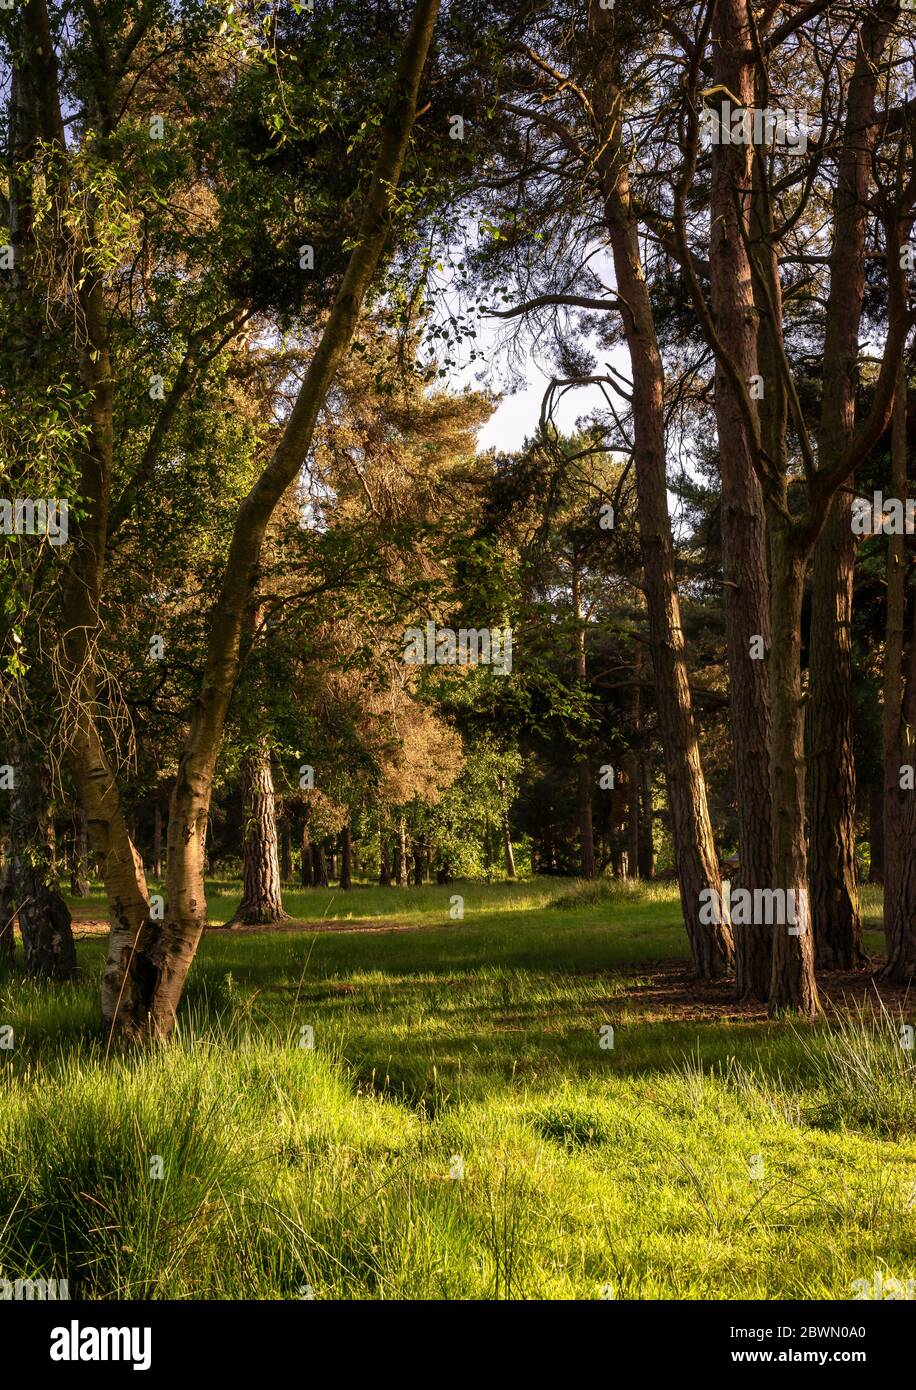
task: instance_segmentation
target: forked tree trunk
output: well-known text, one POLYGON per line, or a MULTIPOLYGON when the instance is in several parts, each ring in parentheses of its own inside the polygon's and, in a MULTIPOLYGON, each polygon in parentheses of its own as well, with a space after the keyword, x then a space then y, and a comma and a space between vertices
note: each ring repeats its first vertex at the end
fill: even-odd
POLYGON ((244 821, 243 860, 243 898, 228 926, 268 924, 286 919, 288 915, 283 909, 277 833, 275 795, 269 747, 263 742, 243 758, 241 765, 241 781, 244 821))
MULTIPOLYGON (((438 9, 438 0, 418 0, 394 78, 391 101, 381 128, 379 151, 347 269, 274 454, 240 507, 229 548, 220 594, 212 612, 204 672, 178 768, 169 815, 167 850, 167 909, 163 922, 143 922, 125 952, 123 933, 113 930, 102 1012, 107 1023, 125 1037, 165 1037, 171 1032, 186 978, 206 922, 203 850, 215 771, 228 708, 240 672, 243 633, 254 590, 263 540, 277 505, 295 479, 311 445, 316 421, 339 365, 352 340, 362 305, 390 237, 392 207, 415 117, 418 91, 438 9)), ((105 360, 92 355, 93 412, 98 413, 106 447, 105 501, 93 518, 106 513, 111 474, 111 379, 106 340, 105 360)), ((135 897, 145 886, 141 865, 130 890, 135 897)), ((118 899, 117 884, 112 877, 107 882, 110 903, 118 899)), ((84 772, 80 787, 88 806, 90 797, 84 772)))
POLYGON ((619 295, 625 307, 621 316, 631 364, 634 452, 640 540, 660 736, 664 752, 672 832, 682 908, 696 976, 707 979, 724 975, 734 963, 731 930, 718 912, 709 923, 703 910, 708 892, 722 892, 690 693, 674 568, 674 548, 667 500, 664 375, 646 278, 642 268, 637 223, 631 206, 627 163, 623 145, 623 102, 613 72, 612 16, 593 1, 589 12, 603 58, 591 100, 599 126, 600 149, 596 160, 619 295))
MULTIPOLYGON (((715 401, 721 482, 721 520, 730 720, 738 816, 739 866, 737 886, 752 890, 772 886, 772 839, 769 760, 770 726, 768 675, 764 655, 770 643, 765 507, 741 406, 728 375, 719 364, 715 375, 715 401)), ((750 261, 746 243, 751 211, 752 146, 722 140, 711 144, 710 267, 711 303, 718 336, 746 382, 757 374, 757 324, 750 261)), ((740 107, 754 106, 754 56, 746 0, 719 0, 713 22, 714 84, 725 88, 740 107)), ((769 927, 754 923, 734 927, 736 987, 738 997, 767 998, 771 971, 769 927)))

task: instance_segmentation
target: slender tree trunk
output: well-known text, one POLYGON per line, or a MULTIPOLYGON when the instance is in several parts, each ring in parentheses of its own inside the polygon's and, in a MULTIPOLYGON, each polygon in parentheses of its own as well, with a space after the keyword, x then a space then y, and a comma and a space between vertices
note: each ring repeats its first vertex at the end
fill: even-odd
POLYGON ((628 877, 636 877, 638 873, 640 833, 640 824, 638 766, 638 760, 634 751, 630 750, 623 758, 622 772, 625 783, 627 815, 626 828, 626 868, 628 877))
POLYGON ((388 840, 384 825, 380 831, 380 871, 379 878, 380 886, 392 886, 392 878, 390 862, 388 840))
POLYGON ((655 877, 654 854, 654 826, 653 785, 651 752, 645 747, 639 761, 640 823, 640 836, 638 850, 638 867, 639 877, 648 881, 655 877))
POLYGON ((577 767, 577 815, 579 831, 580 860, 579 871, 581 878, 590 880, 595 878, 595 863, 592 796, 592 778, 591 767, 587 759, 581 759, 577 767))
POLYGON ((352 889, 352 835, 351 822, 347 820, 342 831, 342 843, 340 888, 346 892, 352 889))
MULTIPOLYGON (((638 229, 630 201, 628 170, 622 142, 623 102, 613 75, 611 40, 607 38, 610 61, 596 82, 593 98, 601 143, 597 163, 619 294, 625 306, 622 322, 631 364, 634 452, 640 540, 660 735, 665 757, 668 798, 682 909, 696 974, 704 979, 724 975, 734 962, 730 927, 722 920, 706 922, 703 907, 706 893, 722 891, 687 675, 684 642, 674 568, 674 552, 667 498, 664 377, 647 283, 641 262, 638 229)), ((603 44, 613 17, 593 2, 591 10, 597 43, 603 44)))
POLYGON ((291 833, 288 815, 284 813, 280 822, 280 875, 282 883, 289 883, 292 879, 293 872, 292 863, 291 833))
POLYGON ((413 860, 413 878, 414 886, 418 887, 422 887, 424 882, 424 851, 422 845, 415 841, 412 848, 413 860))
POLYGON ((874 781, 870 787, 869 806, 869 840, 870 856, 869 879, 871 883, 882 884, 884 880, 884 788, 882 782, 874 781))
POLYGON ((312 883, 312 851, 308 823, 304 822, 302 830, 300 857, 300 882, 303 887, 310 887, 312 883))
POLYGON ((0 964, 9 964, 13 962, 15 949, 15 929, 17 925, 12 861, 9 842, 3 845, 2 858, 2 868, 0 868, 0 964))
POLYGON ((162 879, 162 835, 163 821, 161 808, 157 800, 154 805, 153 857, 152 870, 152 876, 157 879, 162 879))
POLYGON ((90 887, 87 875, 87 868, 89 861, 89 846, 86 816, 82 806, 78 805, 74 808, 72 816, 72 847, 70 867, 70 881, 71 895, 75 897, 85 897, 89 895, 90 887))
POLYGON ((498 788, 500 800, 500 811, 504 861, 506 876, 513 881, 516 877, 516 866, 510 826, 506 779, 501 772, 498 778, 498 788))
POLYGON ((288 915, 283 909, 280 868, 279 864, 274 786, 269 747, 263 740, 256 749, 245 755, 241 764, 241 782, 245 824, 243 847, 243 898, 229 925, 267 924, 287 919, 288 915))
MULTIPOLYGON (((724 579, 724 604, 729 685, 730 721, 739 827, 739 886, 752 890, 772 886, 772 840, 769 761, 770 727, 768 677, 764 655, 770 644, 766 528, 763 496, 741 407, 726 372, 718 364, 714 383, 721 483, 721 521, 724 579)), ((752 146, 723 141, 711 144, 710 267, 711 306, 719 338, 746 382, 757 374, 757 318, 746 237, 749 224, 752 180, 752 146)), ((740 107, 754 107, 754 59, 747 0, 719 0, 713 23, 714 84, 724 87, 740 107)), ((738 997, 767 998, 770 980, 770 938, 767 926, 750 924, 734 928, 736 987, 738 997)))
POLYGON ((18 922, 23 944, 27 974, 56 979, 71 979, 76 973, 76 956, 69 909, 55 882, 53 838, 51 834, 52 817, 39 753, 23 742, 17 740, 13 746, 14 783, 11 796, 10 837, 13 887, 18 911, 18 922))
POLYGON ((409 887, 409 869, 407 841, 406 818, 401 814, 398 827, 397 864, 397 876, 398 886, 404 888, 409 887))
POLYGON ((771 516, 771 614, 772 646, 769 660, 771 689, 772 739, 773 886, 785 893, 785 921, 772 923, 772 972, 769 1000, 770 1014, 786 1008, 813 1017, 820 1011, 814 972, 814 953, 809 909, 805 809, 804 724, 801 684, 801 614, 806 572, 805 558, 794 544, 787 521, 774 511, 771 516))
MULTIPOLYGON (((908 644, 905 636, 908 566, 905 536, 895 534, 888 539, 887 574, 887 607, 884 679, 884 919, 886 954, 882 977, 905 984, 916 978, 916 790, 912 790, 912 771, 916 765, 916 603, 912 603, 912 628, 908 644)), ((901 368, 893 416, 891 450, 893 496, 904 500, 907 490, 906 432, 907 418, 906 376, 901 368)))
MULTIPOLYGON (((579 829, 580 861, 580 877, 589 881, 595 877, 595 856, 593 822, 593 794, 591 766, 587 757, 580 757, 577 767, 577 817, 579 829)), ((586 638, 583 614, 580 569, 574 561, 572 568, 572 605, 575 624, 575 670, 577 682, 584 689, 587 678, 586 638)))

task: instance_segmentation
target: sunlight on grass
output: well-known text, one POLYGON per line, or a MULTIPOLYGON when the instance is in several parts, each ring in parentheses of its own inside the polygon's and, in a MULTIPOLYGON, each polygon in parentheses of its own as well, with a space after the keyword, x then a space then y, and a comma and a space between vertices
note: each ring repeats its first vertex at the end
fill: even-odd
MULTIPOLYGON (((916 1158, 910 1053, 901 1057, 895 1016, 861 1013, 829 1026, 647 1019, 634 988, 652 956, 677 954, 680 930, 672 887, 609 892, 567 882, 354 892, 354 916, 418 914, 431 930, 383 933, 210 934, 190 979, 174 1046, 105 1060, 96 1025, 97 985, 105 946, 100 938, 79 943, 83 979, 74 987, 7 978, 0 986, 0 1017, 14 1029, 15 1046, 0 1055, 0 1272, 6 1278, 66 1277, 74 1298, 600 1298, 605 1291, 632 1298, 849 1298, 852 1281, 878 1268, 909 1278, 916 1263, 916 1158), (466 895, 466 920, 445 926, 443 909, 454 891, 466 895)), ((310 889, 302 906, 327 916, 327 896, 310 889)), ((217 896, 229 911, 237 884, 217 896)))

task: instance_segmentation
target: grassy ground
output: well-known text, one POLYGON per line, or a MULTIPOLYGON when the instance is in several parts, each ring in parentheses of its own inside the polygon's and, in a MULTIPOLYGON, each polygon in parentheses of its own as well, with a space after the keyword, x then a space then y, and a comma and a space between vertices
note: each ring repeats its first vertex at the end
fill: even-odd
MULTIPOLYGON (((540 882, 531 884, 288 894, 287 910, 305 922, 347 918, 385 930, 207 934, 191 975, 177 1043, 149 1055, 106 1058, 96 1030, 103 939, 79 941, 83 982, 75 987, 36 985, 13 975, 0 983, 0 1020, 14 1029, 14 1047, 0 1051, 0 1278, 67 1277, 72 1297, 347 1298, 729 1298, 850 1298, 853 1279, 912 1278, 916 1265, 916 1069, 895 1036, 899 1016, 853 1013, 812 1028, 685 1011, 688 989, 652 990, 659 962, 676 975, 686 952, 674 890, 666 886, 634 892, 540 882), (454 894, 464 899, 464 920, 448 917, 454 894)), ((238 898, 237 884, 212 884, 211 920, 226 921, 238 898)), ((100 916, 100 901, 80 904, 82 917, 100 916)), ((865 906, 876 926, 880 903, 873 895, 865 906)))

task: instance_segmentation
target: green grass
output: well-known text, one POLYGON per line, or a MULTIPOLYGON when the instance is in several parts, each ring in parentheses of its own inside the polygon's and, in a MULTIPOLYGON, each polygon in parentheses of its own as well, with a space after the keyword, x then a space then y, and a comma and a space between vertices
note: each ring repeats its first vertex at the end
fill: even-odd
MULTIPOLYGON (((35 984, 13 974, 0 983, 0 1022, 13 1026, 15 1047, 0 1052, 0 1278, 67 1278, 73 1298, 598 1298, 609 1285, 617 1298, 848 1298, 855 1278, 912 1277, 916 1264, 916 1146, 911 1055, 898 1047, 897 1018, 854 1015, 832 1026, 686 1021, 661 1008, 649 1015, 634 989, 658 958, 687 958, 674 888, 642 889, 540 882, 405 890, 305 891, 287 895, 287 909, 302 920, 352 917, 422 930, 206 936, 190 979, 176 1042, 150 1053, 106 1058, 96 1025, 103 941, 79 942, 83 980, 75 987, 35 984), (448 917, 453 894, 464 897, 464 921, 448 917), (600 1046, 605 1025, 614 1027, 614 1049, 600 1046), (304 1026, 314 1030, 314 1050, 300 1046, 304 1026)), ((237 884, 214 884, 210 920, 225 921, 237 901, 237 884)), ((881 904, 872 892, 865 909, 876 924, 881 904)))

